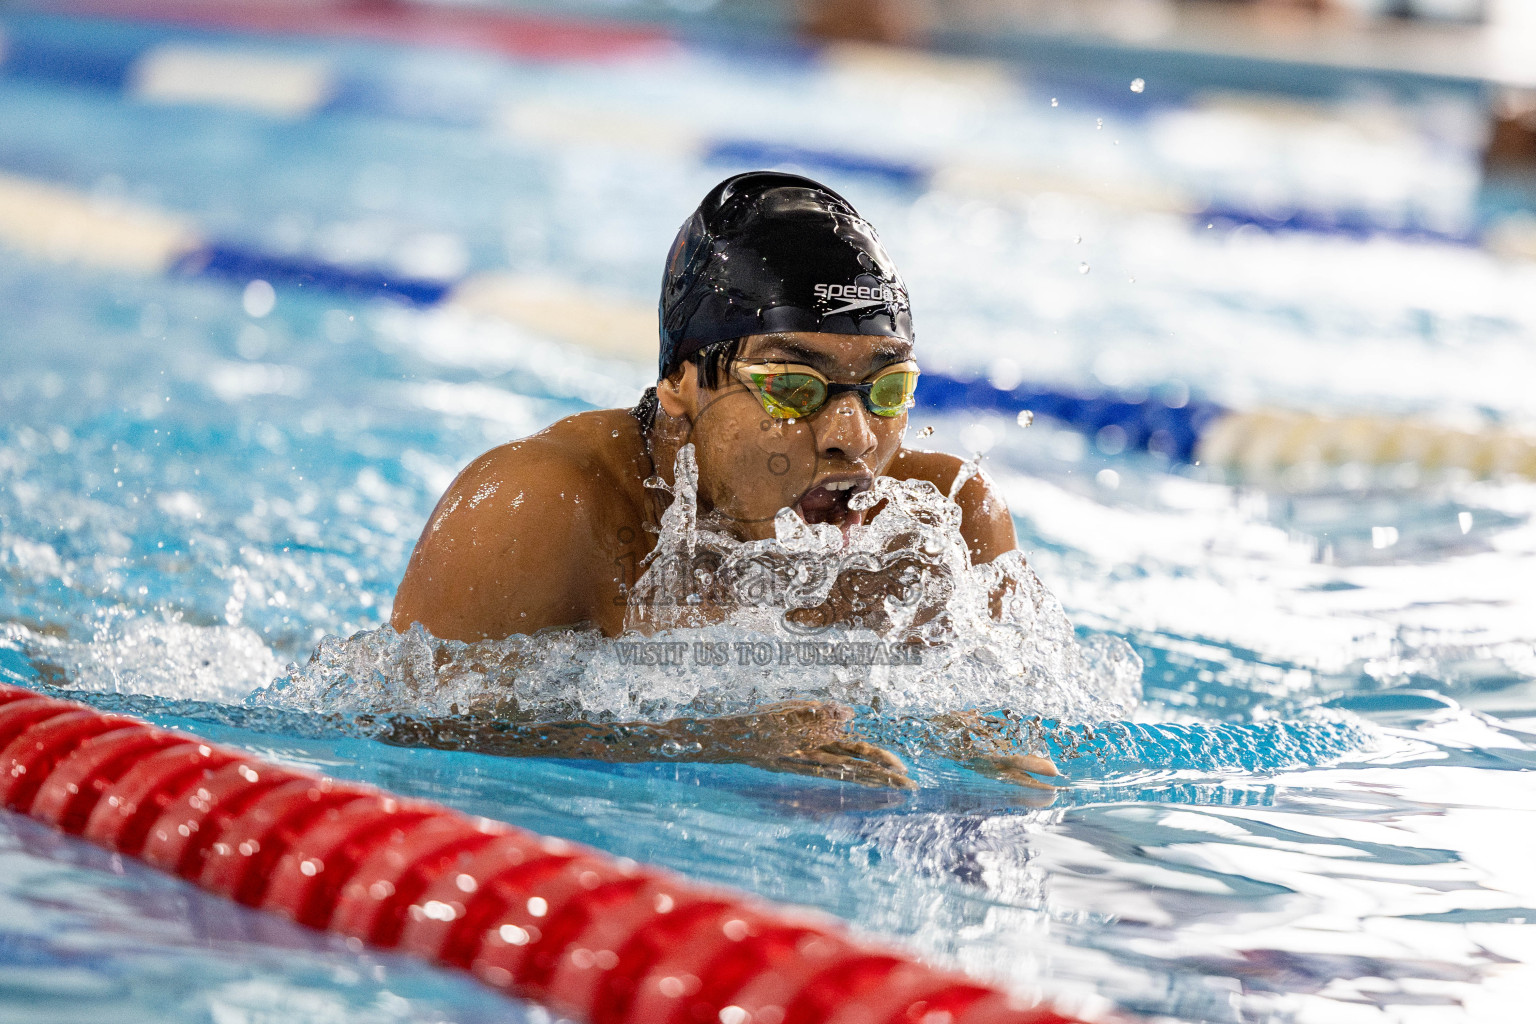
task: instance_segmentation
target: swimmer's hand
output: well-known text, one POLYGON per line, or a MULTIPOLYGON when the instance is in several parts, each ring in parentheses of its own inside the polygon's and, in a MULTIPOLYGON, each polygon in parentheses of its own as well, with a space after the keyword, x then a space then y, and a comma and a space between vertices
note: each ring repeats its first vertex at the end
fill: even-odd
POLYGON ((850 733, 852 709, 828 702, 790 701, 766 706, 750 713, 716 718, 676 719, 661 723, 598 723, 582 722, 524 723, 468 717, 423 719, 404 716, 359 716, 359 724, 376 726, 376 737, 389 744, 473 751, 500 756, 588 759, 628 763, 654 761, 750 764, 764 769, 838 779, 872 787, 915 788, 901 761, 893 754, 850 733))
POLYGON ((812 701, 789 701, 767 706, 752 714, 710 721, 734 732, 747 749, 742 761, 770 770, 832 778, 873 787, 916 789, 900 759, 883 748, 857 738, 848 729, 854 713, 845 705, 812 701))
POLYGON ((980 774, 1029 789, 1055 792, 1057 786, 1038 780, 1035 776, 1056 777, 1060 774, 1053 761, 1043 756, 1008 752, 1008 745, 984 715, 972 710, 938 715, 930 721, 948 733, 949 755, 980 774))
POLYGON ((1058 777, 1059 771, 1050 759, 1035 755, 984 755, 971 758, 963 762, 971 769, 995 779, 1027 788, 1054 792, 1057 787, 1039 780, 1033 776, 1058 777))

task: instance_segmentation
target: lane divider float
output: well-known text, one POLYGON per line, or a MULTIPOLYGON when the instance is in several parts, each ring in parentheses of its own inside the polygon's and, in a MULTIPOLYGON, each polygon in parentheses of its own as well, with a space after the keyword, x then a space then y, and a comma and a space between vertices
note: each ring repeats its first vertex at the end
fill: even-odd
POLYGON ((674 45, 667 30, 641 24, 566 17, 477 6, 331 0, 309 0, 305 3, 239 2, 208 3, 204 0, 54 0, 44 9, 63 15, 96 18, 163 28, 336 39, 357 39, 416 46, 444 46, 536 60, 592 60, 633 58, 674 45))
MULTIPOLYGON (((376 268, 343 266, 304 256, 267 253, 243 245, 203 239, 189 219, 116 201, 91 199, 60 187, 0 174, 0 242, 46 259, 84 263, 120 271, 225 281, 242 288, 254 280, 361 301, 387 299, 423 309, 439 308, 508 322, 532 333, 614 357, 647 364, 655 358, 655 308, 543 277, 483 272, 455 281, 411 278, 376 268)), ((1536 438, 1500 428, 1470 432, 1415 418, 1321 416, 1277 410, 1239 411, 1199 398, 1169 400, 1156 394, 1132 395, 1111 390, 1073 390, 1030 382, 1002 388, 988 380, 926 371, 917 395, 923 411, 948 414, 985 413, 1015 416, 1026 410, 1092 438, 1104 452, 1148 452, 1175 465, 1195 464, 1228 470, 1254 482, 1286 486, 1291 468, 1413 465, 1430 472, 1454 470, 1484 479, 1512 475, 1536 480, 1536 438)))
MULTIPOLYGON (((843 145, 815 146, 803 142, 708 133, 678 118, 549 99, 507 101, 475 95, 455 95, 452 103, 424 102, 419 90, 407 89, 374 66, 309 54, 295 55, 249 43, 227 44, 192 38, 118 40, 90 45, 85 39, 63 42, 45 27, 15 21, 0 51, 0 76, 113 90, 140 102, 238 109, 276 118, 297 119, 324 113, 353 113, 484 126, 503 135, 548 146, 593 146, 653 152, 719 166, 795 166, 817 172, 866 176, 900 188, 919 190, 936 187, 986 193, 1063 192, 1129 208, 1195 214, 1199 206, 1176 190, 1143 183, 1085 182, 1075 177, 985 161, 930 161, 863 151, 843 145)), ((128 16, 148 10, 193 25, 208 23, 230 28, 250 28, 237 17, 219 16, 209 22, 196 10, 183 19, 180 5, 134 5, 115 13, 128 16)), ((857 73, 866 64, 831 46, 823 56, 839 73, 857 73)), ((329 34, 315 23, 278 20, 285 32, 329 34)), ((357 35, 370 39, 376 19, 362 18, 357 35)), ((503 35, 516 38, 525 19, 513 18, 503 35)), ((595 56, 627 55, 627 50, 598 47, 595 56)), ((654 52, 663 35, 642 36, 654 52)), ((942 80, 955 76, 930 69, 929 76, 942 80)), ((386 17, 379 24, 404 25, 386 17)), ((348 25, 349 14, 334 24, 348 25)))
MULTIPOLYGON (((526 59, 604 60, 674 52, 684 43, 664 28, 604 24, 436 5, 321 3, 298 8, 265 4, 210 4, 185 0, 73 0, 56 7, 73 14, 132 20, 135 32, 126 38, 57 33, 58 19, 17 16, 0 27, 0 76, 117 91, 142 102, 206 105, 282 118, 303 118, 327 111, 482 126, 539 144, 655 152, 729 168, 789 167, 814 173, 860 175, 913 191, 936 189, 989 196, 1066 194, 1123 209, 1181 214, 1202 227, 1214 224, 1364 237, 1384 235, 1465 245, 1479 245, 1478 232, 1389 217, 1365 208, 1295 209, 1277 213, 1200 200, 1185 189, 1133 177, 1088 179, 1008 159, 865 151, 834 138, 819 146, 798 138, 749 137, 707 131, 680 118, 590 104, 541 99, 508 101, 450 86, 451 96, 436 97, 374 63, 283 51, 245 41, 209 41, 205 30, 373 40, 422 46, 466 47, 526 59)), ((891 65, 899 60, 906 88, 918 82, 991 100, 1014 87, 1014 76, 996 62, 833 43, 816 49, 818 61, 832 76, 859 78, 867 93, 881 93, 891 82, 891 65)))
POLYGON ((171 873, 229 899, 384 949, 410 953, 436 964, 467 970, 486 984, 591 1024, 1075 1024, 1076 1019, 958 974, 932 969, 905 952, 856 940, 829 917, 786 908, 485 818, 260 760, 244 752, 18 687, 0 684, 0 805, 171 873))
POLYGON ((928 160, 920 156, 898 157, 841 146, 814 146, 805 142, 712 134, 677 118, 592 104, 539 99, 505 103, 494 116, 493 126, 512 138, 554 146, 583 146, 630 153, 660 153, 726 168, 789 168, 816 173, 858 175, 918 193, 932 189, 993 196, 1053 194, 1076 196, 1126 210, 1171 213, 1199 219, 1203 214, 1202 205, 1179 189, 1146 181, 1095 179, 1044 170, 1029 165, 979 159, 928 160))

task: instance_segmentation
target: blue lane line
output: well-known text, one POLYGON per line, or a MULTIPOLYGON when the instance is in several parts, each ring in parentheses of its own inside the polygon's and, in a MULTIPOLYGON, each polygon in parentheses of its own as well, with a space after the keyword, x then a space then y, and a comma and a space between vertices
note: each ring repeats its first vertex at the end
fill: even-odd
POLYGON ((1475 246, 1482 240, 1478 231, 1449 232, 1412 222, 1400 225, 1386 226, 1367 212, 1358 210, 1325 211, 1300 209, 1288 211, 1282 215, 1267 214, 1224 205, 1212 205, 1194 216, 1194 220, 1224 228, 1252 225, 1271 232, 1297 232, 1346 236, 1362 240, 1372 237, 1386 236, 1410 240, 1430 241, 1475 246))
POLYGON ((79 40, 49 31, 47 26, 38 26, 30 22, 6 19, 0 26, 5 31, 0 43, 0 77, 58 85, 90 88, 111 91, 123 91, 127 88, 131 66, 149 47, 141 41, 130 39, 109 39, 93 40, 91 45, 82 45, 79 40))
POLYGON ((1013 414, 1026 409, 1094 438, 1107 427, 1117 427, 1124 435, 1118 439, 1125 450, 1160 454, 1177 463, 1192 463, 1199 440, 1210 424, 1229 413, 1229 409, 1209 401, 1192 399, 1176 407, 1156 397, 1135 399, 1112 392, 1065 392, 1034 384, 1023 384, 1011 389, 1000 389, 984 379, 966 380, 925 372, 920 379, 917 403, 927 411, 945 413, 979 411, 1013 414))
POLYGON ((869 156, 744 139, 727 139, 710 142, 703 158, 710 163, 738 165, 745 167, 770 167, 797 166, 812 170, 858 174, 878 178, 899 187, 917 189, 925 187, 932 174, 931 169, 908 163, 869 156))
POLYGON ((422 307, 433 306, 443 301, 453 287, 451 283, 401 277, 373 267, 348 268, 305 257, 273 255, 226 244, 213 243, 181 256, 172 268, 172 273, 183 277, 208 277, 242 284, 260 278, 276 286, 310 287, 354 299, 386 298, 422 307))

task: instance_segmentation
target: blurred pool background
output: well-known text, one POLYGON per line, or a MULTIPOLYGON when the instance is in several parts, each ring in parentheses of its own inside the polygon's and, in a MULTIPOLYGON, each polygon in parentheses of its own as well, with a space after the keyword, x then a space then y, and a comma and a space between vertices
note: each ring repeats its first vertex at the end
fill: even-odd
MULTIPOLYGON (((1536 669, 1536 482, 1401 456, 1258 472, 1173 463, 1118 436, 984 411, 913 412, 937 448, 979 454, 1011 503, 1023 549, 1079 627, 1126 636, 1147 663, 1134 722, 1105 732, 1109 758, 1063 762, 1072 785, 1045 810, 940 758, 914 765, 923 790, 901 798, 733 767, 603 765, 401 750, 242 710, 241 700, 332 636, 380 625, 421 523, 456 470, 481 450, 581 409, 629 404, 647 381, 646 324, 667 243, 702 194, 728 172, 789 166, 829 181, 875 222, 912 288, 923 366, 953 378, 1327 417, 1407 419, 1467 435, 1536 435, 1536 15, 1521 3, 1203 4, 596 2, 582 4, 182 2, 0 6, 0 679, 122 707, 287 759, 832 912, 938 959, 1056 998, 1185 1021, 1484 1021, 1521 1019, 1533 983, 1536 669)), ((473 982, 281 925, 8 814, 0 818, 0 1020, 476 1021, 512 1012, 473 982)))

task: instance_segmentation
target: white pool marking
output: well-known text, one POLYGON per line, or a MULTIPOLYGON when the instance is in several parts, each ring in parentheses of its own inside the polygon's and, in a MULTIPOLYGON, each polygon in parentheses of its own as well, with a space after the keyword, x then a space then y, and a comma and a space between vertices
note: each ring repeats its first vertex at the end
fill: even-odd
POLYGON ((128 90, 131 96, 150 102, 170 104, 195 104, 244 110, 285 118, 301 118, 316 111, 334 92, 333 74, 327 62, 316 58, 283 57, 261 52, 168 43, 145 52, 130 71, 128 90))
POLYGON ((199 240, 190 219, 113 199, 92 198, 67 189, 0 173, 0 242, 55 262, 78 262, 106 268, 147 273, 164 273, 179 256, 197 247, 199 240))
POLYGON ((1012 95, 1017 90, 1018 70, 1003 61, 977 57, 945 55, 912 48, 872 43, 849 42, 829 44, 821 50, 820 59, 831 77, 848 76, 857 88, 879 95, 887 88, 928 92, 941 89, 984 101, 992 101, 1012 95))
POLYGON ((607 110, 592 105, 567 101, 534 100, 510 102, 501 106, 493 118, 493 127, 515 138, 557 145, 600 145, 629 150, 651 151, 682 158, 701 159, 708 145, 705 133, 689 127, 677 119, 662 118, 631 111, 607 110))
POLYGON ((453 288, 444 304, 454 310, 499 318, 535 333, 606 354, 643 361, 654 360, 657 348, 657 316, 655 308, 587 290, 564 280, 527 275, 490 273, 473 275, 453 288))

